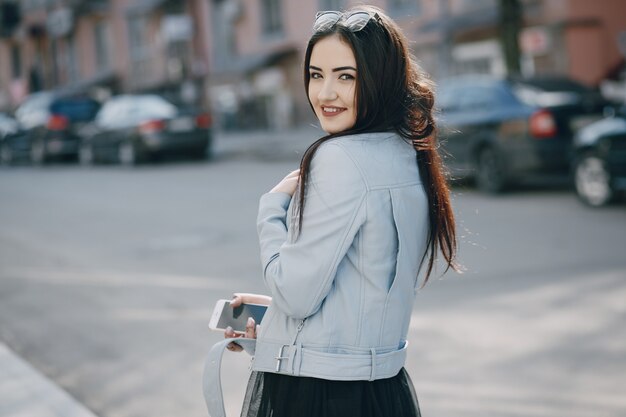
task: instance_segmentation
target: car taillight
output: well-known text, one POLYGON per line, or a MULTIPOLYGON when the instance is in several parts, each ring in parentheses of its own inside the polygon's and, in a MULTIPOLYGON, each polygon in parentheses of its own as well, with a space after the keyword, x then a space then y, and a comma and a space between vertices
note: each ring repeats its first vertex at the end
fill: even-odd
POLYGON ((557 132, 556 122, 552 113, 544 109, 536 111, 530 116, 529 124, 530 122, 530 131, 532 135, 536 138, 547 138, 555 136, 557 132))
POLYGON ((196 126, 199 128, 208 128, 210 127, 212 122, 211 117, 208 113, 204 113, 199 115, 196 117, 196 126))
POLYGON ((69 120, 66 116, 56 114, 52 114, 48 119, 46 127, 47 129, 57 131, 67 129, 69 124, 69 120))
POLYGON ((158 132, 165 129, 166 125, 165 121, 163 120, 151 120, 149 121, 144 122, 139 126, 139 130, 141 133, 148 134, 158 132))

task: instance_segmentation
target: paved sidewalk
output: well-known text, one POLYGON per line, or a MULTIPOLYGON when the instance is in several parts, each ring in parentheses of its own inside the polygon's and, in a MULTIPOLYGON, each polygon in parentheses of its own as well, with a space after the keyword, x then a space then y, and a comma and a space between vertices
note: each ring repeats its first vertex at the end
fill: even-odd
POLYGON ((93 413, 79 403, 60 387, 37 371, 0 341, 0 417, 96 417, 93 413))

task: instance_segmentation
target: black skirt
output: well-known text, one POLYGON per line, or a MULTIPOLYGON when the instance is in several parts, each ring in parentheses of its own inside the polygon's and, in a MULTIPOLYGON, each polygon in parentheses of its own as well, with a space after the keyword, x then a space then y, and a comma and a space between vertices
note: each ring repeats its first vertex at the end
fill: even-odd
POLYGON ((338 381, 304 377, 296 377, 272 373, 256 372, 252 373, 248 384, 241 416, 246 417, 411 417, 420 417, 419 407, 413 384, 406 370, 402 368, 398 374, 391 378, 372 381, 338 381))

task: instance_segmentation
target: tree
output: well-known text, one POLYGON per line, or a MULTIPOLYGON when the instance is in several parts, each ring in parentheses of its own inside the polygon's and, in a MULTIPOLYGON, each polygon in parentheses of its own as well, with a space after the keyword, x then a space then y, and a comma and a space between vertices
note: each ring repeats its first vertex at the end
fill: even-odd
POLYGON ((519 36, 522 25, 522 6, 520 0, 499 0, 500 32, 500 40, 505 60, 508 75, 516 75, 520 74, 520 57, 519 36))

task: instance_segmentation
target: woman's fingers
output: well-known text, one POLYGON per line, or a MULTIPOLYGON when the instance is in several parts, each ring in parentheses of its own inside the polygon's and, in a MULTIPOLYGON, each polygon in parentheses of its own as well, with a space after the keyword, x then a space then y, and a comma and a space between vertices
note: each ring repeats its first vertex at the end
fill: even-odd
POLYGON ((249 304, 253 304, 270 305, 272 300, 271 297, 265 295, 250 293, 234 293, 231 301, 230 302, 231 307, 237 307, 243 303, 249 304))
POLYGON ((300 171, 299 169, 291 172, 282 179, 270 192, 283 192, 288 194, 293 195, 297 186, 300 171))
POLYGON ((233 297, 230 302, 231 307, 237 307, 243 303, 244 303, 244 299, 243 294, 239 293, 235 293, 234 295, 233 293, 233 297))
MULTIPOLYGON (((255 339, 260 326, 256 325, 254 320, 251 316, 247 321, 245 333, 243 334, 237 334, 229 325, 224 332, 225 338, 237 338, 242 337, 255 339)), ((244 349, 235 342, 228 343, 227 349, 234 352, 240 352, 244 349)))
MULTIPOLYGON (((232 338, 241 337, 241 335, 235 333, 231 326, 229 326, 224 330, 225 338, 232 338)), ((234 352, 239 352, 243 350, 243 348, 237 344, 233 342, 232 342, 227 345, 227 349, 234 352)))
POLYGON ((227 345, 227 349, 230 351, 236 352, 240 352, 243 351, 243 348, 239 345, 234 342, 232 342, 227 345))
POLYGON ((249 338, 256 338, 256 327, 254 319, 250 316, 247 321, 245 334, 244 337, 249 338))
MULTIPOLYGON (((237 307, 244 303, 264 304, 269 305, 272 298, 264 295, 245 293, 235 293, 230 302, 231 307, 237 307)), ((224 331, 225 338, 237 338, 241 337, 250 338, 256 338, 259 329, 259 325, 257 325, 252 317, 249 317, 246 324, 245 332, 244 334, 236 333, 232 327, 228 326, 224 331)), ((243 348, 235 342, 231 342, 227 347, 228 350, 235 352, 239 352, 243 350, 243 348)))
POLYGON ((225 330, 224 332, 225 338, 231 338, 238 337, 230 325, 225 330))

